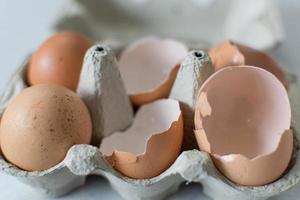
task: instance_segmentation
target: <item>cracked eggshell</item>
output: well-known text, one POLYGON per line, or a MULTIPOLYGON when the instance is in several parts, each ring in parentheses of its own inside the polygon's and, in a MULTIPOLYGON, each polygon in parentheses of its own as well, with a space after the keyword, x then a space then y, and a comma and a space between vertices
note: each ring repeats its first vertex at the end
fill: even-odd
POLYGON ((132 126, 124 132, 117 132, 108 137, 104 138, 100 146, 100 150, 103 154, 110 165, 122 174, 128 177, 138 179, 147 179, 157 176, 167 169, 176 159, 180 152, 183 138, 183 120, 178 101, 170 99, 162 99, 142 106, 137 112, 132 126))
POLYGON ((153 37, 149 37, 137 41, 133 43, 122 52, 119 61, 119 68, 127 91, 133 104, 137 106, 154 101, 155 100, 168 97, 172 86, 176 78, 177 72, 179 68, 179 64, 186 55, 187 55, 188 51, 187 47, 183 44, 177 41, 169 39, 160 39, 153 37))
POLYGON ((60 86, 47 84, 42 84, 30 87, 24 90, 15 98, 10 102, 3 115, 0 128, 0 142, 2 153, 7 160, 18 167, 27 171, 39 171, 48 169, 60 163, 65 157, 70 147, 76 144, 89 144, 91 139, 92 130, 91 119, 87 108, 81 99, 75 93, 68 89, 60 86))
POLYGON ((223 42, 218 44, 209 50, 209 56, 211 57, 212 63, 214 67, 215 71, 216 71, 224 67, 231 66, 237 66, 245 64, 245 59, 243 54, 239 51, 238 47, 233 44, 230 40, 223 42))
POLYGON ((224 67, 231 66, 237 66, 244 65, 255 66, 266 70, 270 72, 276 76, 282 83, 288 89, 288 81, 286 76, 279 64, 272 56, 265 52, 257 50, 247 46, 241 44, 235 43, 229 40, 220 43, 215 46, 209 50, 209 54, 212 60, 213 65, 216 71, 224 67))
POLYGON ((195 135, 200 149, 211 154, 213 160, 219 171, 229 179, 237 184, 251 186, 264 185, 272 182, 279 178, 285 171, 290 161, 293 149, 293 133, 290 129, 291 121, 291 111, 290 104, 286 90, 280 81, 273 75, 265 70, 256 67, 246 66, 239 67, 228 67, 220 70, 206 80, 200 89, 196 106, 195 117, 195 135))

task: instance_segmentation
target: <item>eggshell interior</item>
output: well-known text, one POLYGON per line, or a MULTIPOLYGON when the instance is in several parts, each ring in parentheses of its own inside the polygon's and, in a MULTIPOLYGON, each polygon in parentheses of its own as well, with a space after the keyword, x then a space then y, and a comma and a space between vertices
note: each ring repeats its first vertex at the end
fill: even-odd
POLYGON ((145 38, 135 42, 125 49, 122 53, 119 60, 119 66, 122 78, 123 78, 126 89, 134 104, 139 105, 150 102, 156 99, 167 97, 170 91, 176 76, 178 68, 177 64, 187 55, 188 51, 187 47, 183 44, 174 40, 168 39, 163 40, 153 37, 145 38))
POLYGON ((202 99, 198 104, 195 119, 195 125, 197 130, 202 129, 204 130, 211 147, 211 153, 221 155, 236 154, 240 154, 244 155, 250 159, 263 154, 267 154, 273 151, 277 146, 282 133, 286 130, 290 128, 291 120, 291 112, 289 100, 286 92, 282 84, 277 80, 275 76, 268 72, 259 68, 247 66, 238 67, 225 68, 217 72, 206 81, 200 89, 199 98, 202 99))
POLYGON ((106 157, 108 161, 113 167, 126 176, 133 178, 150 178, 158 175, 165 170, 176 160, 181 148, 183 136, 183 121, 178 101, 170 99, 164 99, 142 106, 138 111, 131 127, 124 132, 117 132, 109 136, 104 138, 100 146, 100 150, 106 157))
POLYGON ((262 155, 250 160, 243 155, 239 154, 232 154, 224 156, 220 156, 215 154, 213 155, 213 159, 218 168, 226 177, 235 182, 241 185, 251 186, 255 186, 264 185, 272 182, 279 178, 283 173, 286 169, 291 159, 293 148, 293 130, 287 130, 282 133, 278 145, 274 151, 269 154, 262 155))
POLYGON ((200 89, 196 105, 195 118, 195 135, 200 149, 211 154, 214 162, 219 171, 229 179, 234 182, 241 185, 252 186, 264 185, 272 182, 279 178, 286 169, 291 158, 293 147, 293 134, 290 129, 291 121, 291 109, 287 93, 281 82, 272 74, 261 68, 249 66, 223 68, 207 79, 200 89))

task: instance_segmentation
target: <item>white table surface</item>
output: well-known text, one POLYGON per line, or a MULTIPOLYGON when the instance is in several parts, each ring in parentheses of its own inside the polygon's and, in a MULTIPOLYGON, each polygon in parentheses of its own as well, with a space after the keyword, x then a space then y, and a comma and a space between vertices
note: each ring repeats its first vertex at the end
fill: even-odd
MULTIPOLYGON (((28 0, 24 1, 16 0, 0 0, 0 93, 4 90, 7 82, 10 76, 21 62, 24 57, 34 50, 51 32, 49 27, 57 17, 57 11, 63 5, 63 0, 40 1, 42 0, 28 0)), ((271 52, 288 67, 290 71, 300 76, 300 27, 299 23, 300 13, 300 1, 294 0, 277 0, 280 6, 282 12, 283 22, 286 33, 286 38, 282 45, 271 52)), ((61 200, 106 199, 110 199, 119 200, 120 198, 110 187, 107 181, 100 177, 89 177, 85 186, 74 191, 68 195, 60 198, 61 200)), ((39 200, 44 199, 49 200, 52 199, 39 196, 33 193, 26 187, 13 178, 6 175, 0 174, 0 199, 15 200, 39 200)), ((179 191, 168 199, 186 200, 191 199, 199 199, 204 200, 209 199, 202 194, 201 186, 196 184, 192 184, 188 186, 183 185, 179 191)), ((296 200, 300 199, 300 184, 291 190, 279 196, 272 198, 272 200, 296 200)))

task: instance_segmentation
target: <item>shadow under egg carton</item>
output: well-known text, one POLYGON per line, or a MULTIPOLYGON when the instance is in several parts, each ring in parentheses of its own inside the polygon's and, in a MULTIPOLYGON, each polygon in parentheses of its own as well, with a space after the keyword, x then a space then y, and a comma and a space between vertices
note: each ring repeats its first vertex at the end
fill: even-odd
MULTIPOLYGON (((86 175, 100 175, 108 179, 111 185, 123 198, 132 200, 161 199, 177 191, 180 184, 192 182, 201 183, 205 194, 215 200, 228 199, 262 200, 278 194, 290 188, 300 181, 300 156, 299 152, 300 114, 300 97, 299 88, 295 79, 290 80, 289 93, 292 109, 292 126, 295 138, 293 158, 287 171, 281 178, 271 184, 255 187, 248 187, 236 185, 224 177, 214 166, 208 154, 195 149, 183 151, 172 165, 164 172, 158 176, 150 179, 138 180, 128 178, 121 175, 117 172, 102 158, 102 154, 98 148, 101 138, 116 130, 124 129, 130 124, 133 117, 133 112, 122 82, 115 57, 111 49, 104 45, 94 45, 86 54, 77 93, 86 103, 90 111, 93 122, 93 145, 75 145, 70 149, 62 162, 47 170, 30 172, 24 171, 7 162, 4 158, 0 155, 0 171, 17 178, 38 192, 50 196, 58 196, 63 195, 76 188, 85 184, 86 175)), ((177 99, 184 105, 182 111, 186 116, 185 121, 186 125, 185 130, 191 128, 193 122, 187 123, 192 115, 196 94, 195 94, 203 82, 212 72, 211 62, 206 52, 202 51, 192 51, 183 61, 169 97, 177 99), (186 90, 180 90, 184 85, 186 90)), ((0 110, 2 114, 9 101, 27 87, 25 75, 26 77, 27 60, 13 76, 0 100, 0 110)))

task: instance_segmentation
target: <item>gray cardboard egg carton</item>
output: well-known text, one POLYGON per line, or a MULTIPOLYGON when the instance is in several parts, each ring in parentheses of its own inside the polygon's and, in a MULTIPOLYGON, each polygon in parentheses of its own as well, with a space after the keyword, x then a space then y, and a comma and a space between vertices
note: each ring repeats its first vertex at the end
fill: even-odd
MULTIPOLYGON (((289 96, 291 101, 293 114, 292 119, 292 126, 295 131, 295 141, 293 158, 287 171, 280 179, 271 184, 258 187, 249 187, 239 186, 229 181, 216 170, 208 154, 192 148, 195 141, 192 132, 186 132, 193 127, 193 110, 195 102, 195 94, 206 77, 212 73, 211 62, 205 51, 191 51, 182 63, 170 96, 180 101, 185 120, 185 146, 193 150, 183 151, 171 167, 160 175, 151 179, 143 180, 136 180, 127 178, 121 175, 109 166, 102 157, 98 147, 102 137, 110 134, 114 131, 124 129, 129 126, 133 118, 133 112, 124 87, 113 51, 105 45, 97 45, 88 50, 85 58, 77 93, 86 103, 90 111, 93 122, 93 145, 76 145, 71 148, 62 162, 48 170, 42 171, 27 172, 19 169, 7 162, 0 155, 0 171, 15 177, 29 186, 37 192, 50 196, 58 196, 63 195, 75 188, 84 185, 87 175, 99 175, 105 177, 116 191, 125 199, 131 200, 162 199, 178 190, 179 184, 194 182, 202 184, 204 193, 215 200, 228 199, 245 199, 257 200, 266 199, 287 190, 299 182, 300 178, 300 157, 299 153, 300 113, 300 94, 296 79, 290 78, 289 96)), ((26 74, 27 60, 13 76, 0 99, 0 113, 2 114, 8 102, 25 88, 28 87, 26 83, 26 74)))
POLYGON ((280 14, 276 1, 270 0, 253 0, 245 2, 238 0, 217 1, 215 0, 189 0, 185 1, 179 0, 102 0, 65 0, 63 6, 57 13, 57 18, 54 23, 54 30, 73 30, 84 34, 96 41, 109 39, 110 40, 119 40, 126 43, 130 42, 138 38, 152 35, 175 38, 190 45, 197 43, 201 43, 210 46, 229 38, 236 42, 244 44, 260 49, 269 49, 283 40, 283 30, 280 18, 280 14))

